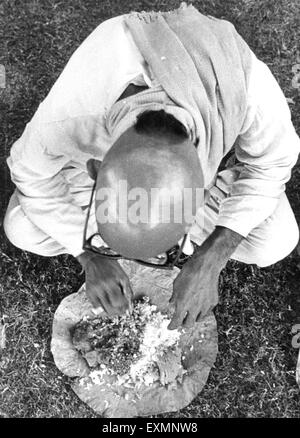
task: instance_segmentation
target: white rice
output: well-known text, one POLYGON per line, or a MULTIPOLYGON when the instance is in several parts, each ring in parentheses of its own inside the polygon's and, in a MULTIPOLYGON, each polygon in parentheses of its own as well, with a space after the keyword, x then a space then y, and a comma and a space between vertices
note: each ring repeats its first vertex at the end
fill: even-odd
MULTIPOLYGON (((130 370, 125 374, 121 376, 117 376, 117 385, 128 387, 138 387, 142 385, 151 386, 154 382, 159 381, 159 371, 156 362, 169 348, 177 346, 181 333, 177 330, 168 330, 168 326, 170 321, 167 316, 157 311, 157 307, 146 302, 141 305, 142 317, 146 322, 142 341, 139 348, 140 356, 139 360, 131 365, 130 370)), ((103 379, 104 375, 112 375, 115 373, 105 365, 101 365, 101 370, 92 371, 89 376, 93 383, 101 385, 104 381, 103 379)))

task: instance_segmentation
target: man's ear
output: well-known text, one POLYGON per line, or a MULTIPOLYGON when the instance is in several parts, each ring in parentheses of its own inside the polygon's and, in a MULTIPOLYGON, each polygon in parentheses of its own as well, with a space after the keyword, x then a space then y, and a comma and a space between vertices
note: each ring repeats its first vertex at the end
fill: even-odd
POLYGON ((94 159, 89 159, 87 162, 87 168, 89 176, 95 181, 96 181, 99 169, 102 163, 102 161, 94 159))

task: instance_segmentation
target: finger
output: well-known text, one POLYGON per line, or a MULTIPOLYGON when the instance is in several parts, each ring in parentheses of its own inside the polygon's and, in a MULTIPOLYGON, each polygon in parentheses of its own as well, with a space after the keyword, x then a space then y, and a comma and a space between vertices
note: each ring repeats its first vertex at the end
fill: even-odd
POLYGON ((129 297, 130 292, 124 292, 123 287, 120 283, 114 283, 110 282, 112 283, 106 285, 107 289, 106 292, 107 302, 109 306, 109 312, 112 316, 117 314, 120 315, 124 313, 131 305, 131 296, 129 297))
POLYGON ((188 328, 188 329, 193 327, 196 322, 197 314, 195 314, 189 311, 182 324, 184 328, 188 328))
POLYGON ((87 289, 87 295, 94 309, 98 309, 100 307, 108 314, 109 314, 109 310, 110 304, 106 293, 101 286, 96 288, 94 287, 92 288, 87 289))
POLYGON ((201 311, 198 315, 196 319, 197 323, 198 322, 203 319, 212 311, 215 306, 206 306, 208 307, 203 307, 201 311))
POLYGON ((200 322, 202 318, 202 316, 201 312, 200 312, 197 317, 196 320, 196 322, 200 322))
POLYGON ((184 319, 186 315, 186 310, 181 308, 177 308, 170 323, 168 327, 169 330, 172 330, 177 328, 181 326, 184 319))
POLYGON ((169 300, 170 305, 171 304, 175 304, 176 298, 176 292, 173 292, 173 293, 170 299, 169 300))
POLYGON ((207 310, 202 310, 198 315, 196 319, 196 322, 199 322, 204 319, 208 312, 207 310))
POLYGON ((90 291, 87 287, 86 291, 86 295, 88 299, 92 305, 95 309, 99 308, 101 305, 101 303, 97 295, 90 292, 90 291))
POLYGON ((104 291, 103 297, 103 301, 106 309, 106 313, 111 317, 115 316, 120 315, 125 312, 127 306, 127 302, 126 301, 122 302, 120 302, 120 296, 121 292, 120 289, 117 295, 116 294, 114 299, 112 296, 114 292, 110 289, 109 291, 104 291))
POLYGON ((173 283, 173 293, 170 299, 169 298, 169 303, 171 304, 175 304, 178 296, 179 294, 179 290, 181 290, 181 288, 178 288, 176 281, 176 279, 173 283))
POLYGON ((109 279, 111 280, 107 281, 104 287, 107 297, 109 303, 114 307, 122 306, 126 301, 126 298, 123 292, 123 287, 119 281, 114 279, 109 279))
POLYGON ((133 292, 129 279, 124 278, 126 279, 123 280, 122 278, 120 281, 120 285, 124 298, 125 296, 126 302, 126 310, 128 309, 130 314, 132 314, 133 305, 132 300, 133 302, 133 292))
POLYGON ((129 280, 125 279, 126 280, 121 280, 120 285, 121 285, 122 291, 124 295, 129 302, 131 302, 133 297, 133 291, 129 280))
POLYGON ((108 301, 105 293, 103 292, 101 297, 98 297, 98 300, 105 313, 110 316, 110 305, 108 301))

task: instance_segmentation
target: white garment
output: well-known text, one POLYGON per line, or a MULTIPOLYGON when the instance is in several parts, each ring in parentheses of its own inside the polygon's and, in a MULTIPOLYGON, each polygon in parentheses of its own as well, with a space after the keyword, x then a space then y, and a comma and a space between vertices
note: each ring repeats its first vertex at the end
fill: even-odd
MULTIPOLYGON (((243 240, 233 254, 231 258, 247 264, 256 264, 262 267, 271 265, 284 258, 293 250, 299 240, 299 231, 295 218, 285 194, 283 193, 273 214, 251 231, 247 237, 243 240)), ((26 216, 18 201, 17 194, 13 193, 8 207, 4 225, 7 236, 14 245, 22 249, 44 256, 54 256, 67 253, 67 249, 63 247, 56 241, 48 236, 31 222, 26 216)), ((225 170, 219 173, 216 179, 216 185, 211 188, 203 209, 198 210, 195 223, 188 234, 191 240, 201 245, 213 231, 217 223, 220 206, 228 194, 233 175, 237 178, 238 167, 231 170, 225 170)), ((74 200, 85 214, 89 196, 87 191, 82 192, 81 187, 74 191, 74 200), (86 196, 85 202, 82 195, 84 192, 86 196)), ((97 225, 95 219, 91 224, 91 233, 97 232, 97 225)), ((185 253, 189 253, 189 249, 187 244, 185 253)), ((87 173, 82 173, 82 180, 87 173)))
MULTIPOLYGON (((88 37, 76 51, 20 138, 13 146, 7 162, 10 168, 12 180, 16 184, 18 200, 24 214, 35 226, 75 257, 82 252, 82 238, 85 214, 75 201, 75 193, 87 198, 93 183, 85 176, 80 187, 76 178, 82 178, 81 172, 86 170, 86 161, 91 158, 102 159, 112 144, 104 125, 106 112, 130 83, 154 85, 155 81, 123 22, 123 15, 104 22, 88 37), (73 178, 67 171, 71 168, 75 168, 73 178)), ((233 230, 244 236, 272 215, 277 206, 300 150, 300 141, 290 120, 290 112, 283 94, 267 66, 253 56, 253 70, 250 77, 247 116, 241 133, 236 142, 236 156, 244 165, 238 181, 229 188, 229 196, 222 201, 216 224, 233 230)))

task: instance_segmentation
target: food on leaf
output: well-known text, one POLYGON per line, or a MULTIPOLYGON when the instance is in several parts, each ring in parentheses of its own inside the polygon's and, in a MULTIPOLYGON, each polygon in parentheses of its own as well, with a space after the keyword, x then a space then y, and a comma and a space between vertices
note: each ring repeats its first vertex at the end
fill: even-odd
POLYGON ((183 370, 181 363, 181 350, 178 345, 180 334, 178 330, 168 330, 167 326, 170 321, 167 316, 158 311, 156 306, 150 304, 148 298, 144 298, 134 303, 132 311, 120 316, 112 318, 99 316, 92 319, 87 318, 76 324, 73 333, 73 345, 87 361, 94 379, 101 381, 103 374, 116 375, 120 385, 125 384, 144 385, 148 386, 157 381, 164 385, 174 382, 178 378, 182 378, 183 370))

